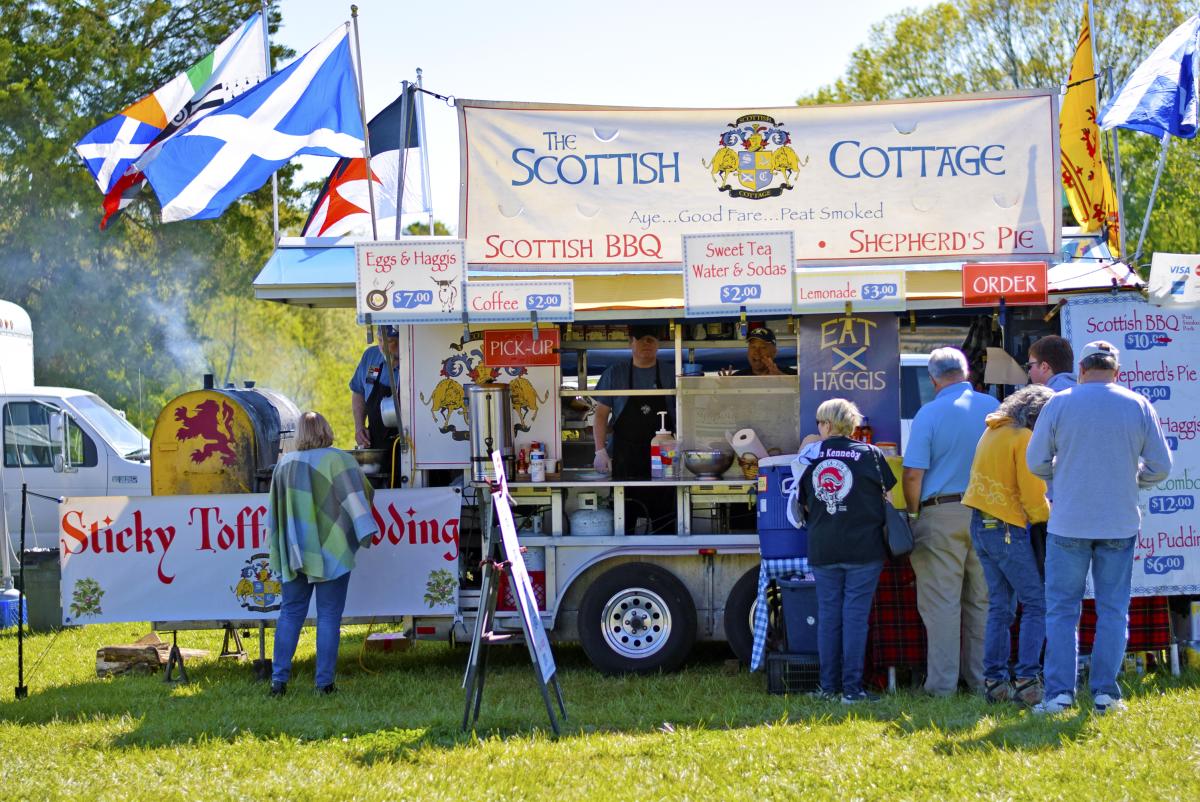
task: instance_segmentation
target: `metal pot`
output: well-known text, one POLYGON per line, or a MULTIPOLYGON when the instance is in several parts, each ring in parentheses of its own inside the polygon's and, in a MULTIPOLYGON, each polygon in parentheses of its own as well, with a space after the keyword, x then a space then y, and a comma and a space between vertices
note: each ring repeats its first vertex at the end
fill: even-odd
POLYGON ((387 464, 388 458, 388 449, 353 449, 348 452, 355 458, 358 463, 364 470, 364 472, 369 474, 378 472, 387 464))

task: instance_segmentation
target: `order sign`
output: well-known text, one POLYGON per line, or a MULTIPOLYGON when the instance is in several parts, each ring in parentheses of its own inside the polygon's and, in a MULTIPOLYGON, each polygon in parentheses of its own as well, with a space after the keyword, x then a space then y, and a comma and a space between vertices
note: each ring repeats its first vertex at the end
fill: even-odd
POLYGON ((964 263, 962 275, 962 302, 964 307, 979 306, 997 306, 1002 298, 1006 305, 1046 305, 1048 301, 1048 267, 1046 262, 1018 262, 1014 263, 964 263))
POLYGON ((536 313, 538 320, 548 322, 570 322, 574 320, 573 293, 573 281, 469 281, 466 286, 468 320, 484 322, 522 322, 531 320, 532 315, 536 313))
POLYGON ((848 302, 856 312, 876 311, 880 312, 903 311, 905 307, 905 273, 898 270, 858 270, 854 271, 811 269, 798 270, 795 275, 795 311, 800 314, 831 311, 843 311, 848 302))
POLYGON ((729 233, 686 235, 682 237, 685 309, 687 315, 729 316, 738 315, 742 312, 787 313, 792 311, 792 276, 794 261, 794 244, 792 231, 729 233))
POLYGON ((453 322, 461 321, 463 308, 462 285, 466 276, 465 241, 460 239, 414 237, 396 241, 356 242, 356 304, 359 323, 365 323, 368 313, 373 323, 390 324, 453 322))

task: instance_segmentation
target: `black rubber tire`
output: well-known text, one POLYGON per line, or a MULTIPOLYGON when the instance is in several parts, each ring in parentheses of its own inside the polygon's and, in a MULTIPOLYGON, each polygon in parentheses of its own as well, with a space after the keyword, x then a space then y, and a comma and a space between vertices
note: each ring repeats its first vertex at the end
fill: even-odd
POLYGON ((642 674, 673 670, 679 667, 689 654, 696 637, 696 610, 689 592, 680 580, 661 566, 645 563, 627 563, 615 567, 597 577, 584 593, 578 615, 577 624, 581 645, 594 666, 605 674, 642 674), (645 623, 644 635, 632 634, 627 625, 631 615, 645 623), (669 620, 665 639, 654 643, 656 621, 664 624, 669 620), (628 643, 626 648, 634 654, 622 653, 616 644, 623 640, 628 643), (643 597, 637 590, 646 591, 643 597))
POLYGON ((757 566, 748 571, 735 583, 728 596, 724 610, 724 629, 727 641, 736 658, 746 665, 750 664, 753 645, 753 634, 751 616, 757 593, 759 570, 757 566))

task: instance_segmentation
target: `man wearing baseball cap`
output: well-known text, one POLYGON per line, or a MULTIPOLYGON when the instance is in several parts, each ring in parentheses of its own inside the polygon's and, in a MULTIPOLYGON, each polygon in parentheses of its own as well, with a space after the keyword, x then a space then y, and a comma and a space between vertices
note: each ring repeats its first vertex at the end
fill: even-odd
POLYGON ((744 376, 787 375, 796 375, 795 368, 779 367, 774 361, 777 351, 776 337, 773 331, 765 326, 760 325, 751 328, 747 335, 747 352, 748 368, 734 371, 732 366, 720 371, 720 375, 744 376))
POLYGON ((392 384, 391 378, 396 368, 398 353, 398 327, 389 325, 378 327, 378 345, 369 346, 364 352, 350 382, 352 413, 354 420, 356 445, 360 448, 387 449, 398 432, 396 428, 385 426, 382 416, 384 402, 391 404, 392 384))
POLYGON ((1088 675, 1095 712, 1102 714, 1124 708, 1117 678, 1126 647, 1127 621, 1135 544, 1140 528, 1139 489, 1153 486, 1170 475, 1171 456, 1154 407, 1147 399, 1116 383, 1120 352, 1110 343, 1100 340, 1088 343, 1080 353, 1078 385, 1053 396, 1039 415, 1025 456, 1033 474, 1054 482, 1054 497, 1048 524, 1045 571, 1046 625, 1047 638, 1044 663, 1045 693, 1043 702, 1033 708, 1035 713, 1055 713, 1071 708, 1075 702, 1077 670, 1077 628, 1086 579, 1091 570, 1098 619, 1088 675))

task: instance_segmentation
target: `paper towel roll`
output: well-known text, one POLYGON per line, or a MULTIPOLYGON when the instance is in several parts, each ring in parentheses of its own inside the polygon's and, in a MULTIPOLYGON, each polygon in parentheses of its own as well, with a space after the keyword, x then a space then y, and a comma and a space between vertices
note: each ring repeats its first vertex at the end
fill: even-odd
POLYGON ((739 430, 729 437, 729 441, 735 452, 740 457, 751 454, 760 460, 766 458, 769 454, 762 444, 754 430, 749 427, 739 430))

